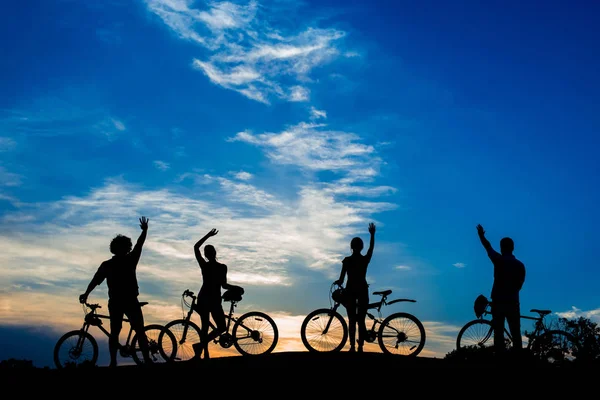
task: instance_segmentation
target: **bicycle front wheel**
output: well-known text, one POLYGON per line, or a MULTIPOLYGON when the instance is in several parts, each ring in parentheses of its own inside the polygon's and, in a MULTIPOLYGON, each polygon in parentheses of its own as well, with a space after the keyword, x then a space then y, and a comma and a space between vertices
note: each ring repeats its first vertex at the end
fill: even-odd
POLYGON ((193 346, 200 343, 201 337, 201 330, 194 322, 184 319, 177 319, 179 320, 174 320, 166 324, 165 327, 173 333, 176 339, 177 345, 177 351, 175 361, 186 361, 195 357, 195 353, 193 346))
MULTIPOLYGON (((175 359, 177 351, 177 342, 174 334, 163 325, 155 324, 145 326, 144 331, 148 344, 148 354, 150 358, 154 363, 159 364, 171 362, 175 359)), ((131 346, 132 350, 131 354, 136 364, 141 365, 145 364, 142 348, 139 341, 139 336, 136 332, 132 339, 131 346)))
POLYGON ((426 335, 424 327, 420 320, 408 313, 394 313, 386 318, 382 323, 378 331, 378 342, 381 349, 384 353, 389 354, 415 357, 421 352, 425 345, 426 335))
MULTIPOLYGON (((469 322, 462 327, 457 337, 456 346, 457 350, 471 350, 484 349, 490 353, 493 351, 494 339, 493 327, 491 321, 480 319, 469 321, 469 322)), ((513 345, 508 332, 505 328, 504 333, 504 338, 505 348, 508 349, 513 345)))
POLYGON ((79 330, 75 330, 66 333, 58 340, 54 348, 54 361, 56 368, 80 367, 89 364, 89 366, 95 366, 98 358, 98 346, 96 341, 92 335, 85 331, 79 330))
POLYGON ((572 363, 575 360, 577 352, 577 346, 575 338, 568 332, 557 330, 553 330, 545 332, 533 340, 530 348, 533 355, 542 361, 542 362, 558 366, 572 363))
POLYGON ((257 355, 268 354, 272 352, 276 346, 278 341, 278 328, 273 319, 263 312, 253 311, 242 315, 235 323, 232 331, 234 347, 243 355, 257 355))
POLYGON ((344 319, 340 314, 329 309, 316 309, 308 314, 303 321, 301 328, 301 338, 304 345, 310 352, 336 352, 341 350, 344 346, 348 338, 348 327, 344 319))

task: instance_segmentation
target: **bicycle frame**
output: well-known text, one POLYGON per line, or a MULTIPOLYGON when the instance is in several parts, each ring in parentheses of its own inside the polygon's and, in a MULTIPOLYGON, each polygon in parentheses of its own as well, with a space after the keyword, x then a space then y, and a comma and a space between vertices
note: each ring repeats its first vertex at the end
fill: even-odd
MULTIPOLYGON (((84 318, 84 322, 80 330, 85 332, 89 331, 90 326, 95 326, 109 338, 110 338, 110 333, 103 325, 102 319, 106 319, 110 320, 110 316, 102 314, 98 314, 97 309, 102 307, 98 304, 91 304, 85 303, 85 307, 86 306, 92 310, 87 313, 84 318)), ((129 345, 134 331, 130 324, 129 329, 124 345, 119 340, 118 345, 120 350, 129 350, 129 345)), ((121 352, 121 356, 128 357, 131 355, 128 353, 121 352)), ((124 316, 123 322, 129 323, 129 319, 124 316)), ((79 340, 84 340, 84 336, 81 336, 79 340)), ((79 342, 77 346, 81 345, 79 342)))
MULTIPOLYGON (((532 338, 538 337, 542 333, 548 330, 545 324, 544 320, 544 316, 537 317, 524 315, 520 315, 520 318, 523 319, 536 321, 534 324, 534 329, 531 333, 532 338)), ((491 307, 491 303, 486 305, 486 306, 480 318, 478 319, 484 319, 486 318, 482 318, 487 315, 492 316, 491 307)), ((513 340, 512 336, 509 330, 505 328, 505 334, 512 343, 513 340)), ((487 334, 484 341, 487 341, 493 334, 493 327, 487 334)), ((526 349, 530 349, 532 340, 528 340, 526 347, 526 349)), ((486 320, 491 322, 491 319, 486 319, 486 320)))
MULTIPOLYGON (((378 316, 376 317, 367 311, 367 316, 374 321, 371 327, 368 331, 375 332, 376 328, 379 324, 383 323, 383 319, 381 310, 383 306, 391 305, 400 302, 416 302, 416 300, 403 298, 387 301, 388 292, 385 291, 381 292, 374 292, 373 295, 381 295, 381 299, 377 302, 369 303, 367 310, 376 309, 378 316)), ((327 334, 331 323, 333 319, 333 314, 337 312, 337 310, 342 303, 334 302, 334 304, 331 308, 332 313, 323 331, 323 334, 327 334)))
MULTIPOLYGON (((220 343, 222 347, 227 348, 231 346, 230 332, 232 325, 236 323, 239 320, 233 316, 234 309, 237 305, 237 301, 232 301, 230 305, 229 312, 225 314, 226 322, 226 329, 218 336, 212 341, 215 343, 219 343, 221 337, 228 339, 220 343)), ((182 296, 186 296, 192 299, 188 312, 185 318, 186 321, 190 321, 196 307, 197 301, 197 296, 187 289, 182 296)), ((186 325, 183 332, 182 337, 180 344, 185 341, 188 327, 188 325, 186 325)), ((209 319, 209 328, 212 330, 216 329, 216 326, 209 319)), ((243 328, 251 333, 253 331, 242 325, 239 326, 243 328)))

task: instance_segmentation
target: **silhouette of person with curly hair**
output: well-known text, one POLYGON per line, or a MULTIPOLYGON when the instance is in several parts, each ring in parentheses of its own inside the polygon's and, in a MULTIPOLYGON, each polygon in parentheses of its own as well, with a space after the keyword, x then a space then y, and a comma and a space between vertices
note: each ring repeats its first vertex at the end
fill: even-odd
POLYGON ((365 320, 369 303, 368 284, 366 278, 367 269, 373 254, 376 227, 374 223, 370 223, 368 228, 370 235, 370 245, 365 255, 361 255, 364 245, 362 239, 358 237, 352 239, 350 245, 353 254, 344 258, 342 262, 342 267, 339 279, 333 283, 338 285, 342 285, 347 274, 347 280, 344 293, 345 300, 343 304, 346 309, 349 322, 349 334, 350 352, 356 352, 355 343, 358 343, 357 351, 362 352, 367 330, 365 320), (356 342, 356 330, 358 324, 358 339, 356 342))
POLYGON ((86 290, 79 298, 80 303, 86 303, 90 293, 106 279, 108 290, 108 306, 110 321, 110 329, 109 344, 110 362, 109 367, 117 367, 117 354, 119 346, 119 335, 121 331, 124 315, 128 317, 131 327, 136 331, 145 364, 152 364, 153 362, 149 356, 148 343, 144 327, 144 319, 141 306, 138 301, 139 289, 136 274, 137 266, 141 256, 143 246, 147 236, 148 226, 148 219, 142 216, 139 220, 142 232, 132 250, 132 242, 129 237, 119 234, 113 238, 110 244, 110 250, 114 257, 101 263, 86 290))

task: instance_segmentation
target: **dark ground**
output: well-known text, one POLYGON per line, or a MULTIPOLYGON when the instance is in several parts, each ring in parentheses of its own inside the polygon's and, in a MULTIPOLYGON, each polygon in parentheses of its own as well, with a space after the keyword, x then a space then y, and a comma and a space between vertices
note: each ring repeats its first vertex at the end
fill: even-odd
MULTIPOLYGON (((600 376, 600 370, 596 368, 575 366, 569 367, 550 367, 526 361, 496 364, 488 360, 454 360, 422 357, 406 358, 378 353, 333 353, 284 352, 252 357, 236 356, 169 364, 160 364, 149 367, 130 365, 113 368, 101 367, 66 369, 32 368, 1 368, 0 373, 1 384, 5 387, 13 385, 23 389, 44 390, 48 393, 85 393, 89 396, 97 392, 105 392, 105 387, 119 387, 120 398, 127 393, 159 395, 166 386, 171 396, 197 392, 215 386, 227 390, 243 390, 252 398, 274 393, 274 387, 306 397, 316 395, 312 391, 323 390, 350 395, 372 390, 376 391, 378 396, 387 393, 402 393, 406 391, 425 390, 429 393, 438 392, 446 396, 453 392, 463 396, 480 388, 493 393, 515 391, 523 395, 528 391, 571 397, 588 386, 594 389, 596 377, 600 376), (492 383, 497 377, 500 381, 500 386, 492 383)), ((333 392, 327 397, 337 397, 333 392)))

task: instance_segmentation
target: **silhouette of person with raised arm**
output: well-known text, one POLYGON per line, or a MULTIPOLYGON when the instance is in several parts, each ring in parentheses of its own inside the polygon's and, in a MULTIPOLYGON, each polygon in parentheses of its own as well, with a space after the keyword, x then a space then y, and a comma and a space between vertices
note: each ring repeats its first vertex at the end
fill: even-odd
POLYGON ((238 290, 243 294, 243 288, 235 285, 230 285, 227 281, 227 265, 217 261, 216 256, 216 249, 211 245, 206 245, 204 248, 205 261, 199 249, 208 238, 216 235, 218 230, 212 229, 194 245, 194 253, 200 267, 202 275, 202 285, 198 294, 196 309, 200 316, 201 320, 201 342, 193 346, 196 358, 200 358, 203 352, 205 360, 209 358, 208 344, 226 330, 226 325, 225 314, 222 305, 222 301, 221 288, 227 290, 231 289, 238 290), (211 315, 216 327, 210 333, 208 332, 210 319, 211 315))
POLYGON ((522 343, 520 317, 520 291, 525 280, 526 273, 524 264, 513 255, 514 243, 511 238, 505 237, 500 240, 500 253, 495 251, 485 236, 485 230, 481 225, 477 225, 477 231, 481 242, 494 266, 494 277, 491 295, 492 324, 494 332, 494 347, 496 355, 502 356, 505 350, 504 335, 505 323, 508 323, 509 329, 512 339, 512 345, 516 355, 519 355, 522 348, 522 343))
POLYGON ((110 244, 110 250, 114 257, 101 263, 86 290, 79 298, 80 303, 85 303, 90 293, 106 279, 108 290, 108 306, 110 321, 110 329, 109 344, 110 362, 109 367, 116 367, 119 344, 119 337, 122 327, 124 315, 128 318, 131 326, 137 334, 145 363, 152 364, 153 362, 149 356, 147 338, 145 334, 143 312, 138 300, 139 290, 136 274, 137 266, 141 256, 143 246, 147 236, 148 226, 148 219, 142 216, 139 220, 142 232, 132 250, 132 242, 129 237, 119 234, 113 238, 110 244))
POLYGON ((376 226, 370 222, 368 229, 370 236, 370 244, 367 252, 364 256, 361 253, 364 247, 364 243, 360 237, 354 237, 351 241, 350 246, 353 253, 343 259, 340 277, 334 284, 342 285, 347 274, 347 279, 344 296, 345 300, 343 304, 346 309, 349 322, 349 334, 350 352, 356 352, 355 343, 358 342, 357 352, 362 352, 367 330, 365 321, 369 302, 368 284, 366 278, 367 269, 372 257, 374 247, 376 226), (358 341, 356 341, 356 328, 358 324, 358 341))

